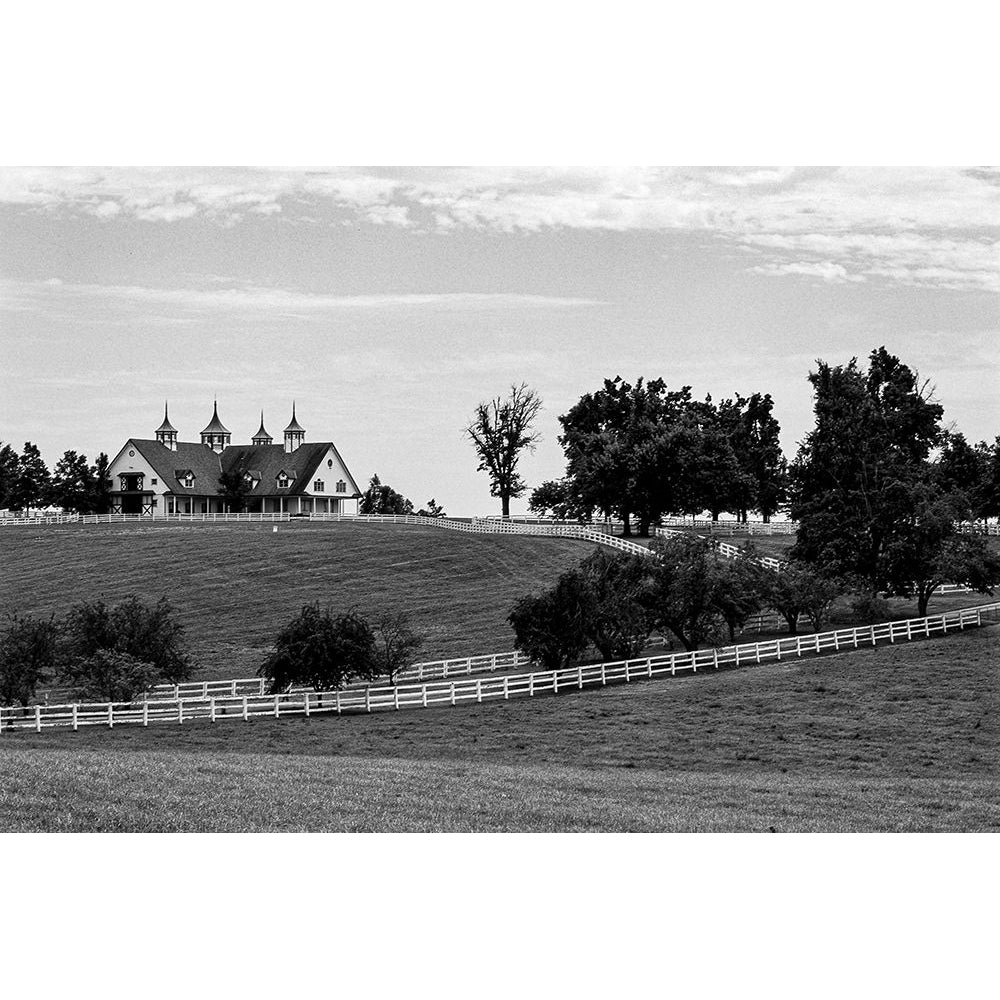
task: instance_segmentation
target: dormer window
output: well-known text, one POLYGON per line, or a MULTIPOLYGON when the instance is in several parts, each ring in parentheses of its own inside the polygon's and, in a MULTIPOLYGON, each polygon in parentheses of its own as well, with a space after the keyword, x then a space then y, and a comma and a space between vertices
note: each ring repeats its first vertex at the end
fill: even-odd
POLYGON ((286 473, 282 472, 277 476, 277 486, 279 489, 288 488, 290 484, 290 478, 286 473))
POLYGON ((183 478, 182 485, 187 488, 193 488, 194 483, 194 479, 192 475, 188 474, 183 478))
POLYGON ((346 493, 347 489, 346 484, 344 480, 339 480, 336 485, 336 493, 346 493))
POLYGON ((317 479, 313 485, 313 492, 325 492, 325 484, 323 480, 317 479))

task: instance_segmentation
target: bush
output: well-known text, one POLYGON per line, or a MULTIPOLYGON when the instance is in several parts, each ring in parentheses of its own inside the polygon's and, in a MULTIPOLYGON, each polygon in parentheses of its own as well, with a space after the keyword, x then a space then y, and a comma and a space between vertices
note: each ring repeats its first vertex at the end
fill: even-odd
POLYGON ((627 659, 638 655, 646 645, 653 626, 653 614, 642 601, 650 576, 649 558, 597 548, 580 566, 588 604, 583 620, 584 634, 605 660, 627 659))
POLYGON ((857 621, 861 624, 875 624, 887 621, 890 617, 890 607, 888 601, 882 596, 875 594, 865 593, 854 598, 851 603, 851 608, 857 621))
POLYGON ((89 657, 76 659, 65 666, 64 677, 71 689, 73 696, 82 700, 106 702, 125 702, 134 700, 137 696, 150 690, 163 675, 153 664, 136 659, 127 653, 116 650, 98 649, 89 657))
POLYGON ((15 614, 0 635, 0 705, 8 706, 17 703, 25 706, 34 698, 37 686, 49 677, 56 667, 56 645, 57 629, 53 619, 36 619, 29 617, 19 617, 15 614))
POLYGON ((375 636, 367 621, 353 611, 334 618, 329 608, 321 609, 318 604, 303 606, 301 612, 284 627, 277 637, 273 651, 258 669, 258 675, 268 679, 271 693, 283 692, 293 685, 309 686, 318 691, 336 690, 355 679, 370 680, 378 673, 375 636))

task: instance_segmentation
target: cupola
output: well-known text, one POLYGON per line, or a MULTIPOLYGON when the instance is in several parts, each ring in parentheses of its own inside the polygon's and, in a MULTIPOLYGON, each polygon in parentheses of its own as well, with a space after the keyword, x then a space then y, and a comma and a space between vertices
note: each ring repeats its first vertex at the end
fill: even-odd
POLYGON ((284 429, 284 452, 289 453, 294 452, 298 447, 304 443, 305 435, 305 430, 297 422, 295 410, 295 404, 293 401, 293 409, 291 423, 284 429))
POLYGON ((216 402, 213 409, 213 417, 211 421, 201 433, 201 443, 210 447, 213 451, 220 453, 231 444, 231 433, 221 422, 218 415, 216 402))
POLYGON ((261 420, 259 429, 253 437, 251 442, 255 446, 260 446, 271 445, 274 439, 269 435, 264 426, 263 417, 263 411, 261 411, 261 420))
POLYGON ((162 423, 155 433, 156 441, 171 450, 177 451, 177 431, 170 423, 168 417, 167 403, 165 400, 164 418, 162 423))

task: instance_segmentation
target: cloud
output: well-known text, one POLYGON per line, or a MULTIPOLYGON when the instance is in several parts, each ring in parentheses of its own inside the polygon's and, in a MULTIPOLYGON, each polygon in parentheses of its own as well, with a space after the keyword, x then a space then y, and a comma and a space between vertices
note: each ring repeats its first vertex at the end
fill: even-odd
POLYGON ((591 307, 607 304, 594 299, 510 293, 421 293, 354 295, 336 295, 251 286, 203 289, 65 283, 54 278, 36 282, 0 281, 0 308, 15 311, 75 310, 81 305, 89 304, 115 308, 131 313, 154 313, 156 318, 184 322, 184 313, 265 313, 306 319, 321 318, 334 312, 421 309, 459 311, 591 307), (178 318, 159 315, 162 310, 182 313, 178 318))
POLYGON ((968 290, 997 291, 996 249, 1000 238, 1000 172, 993 168, 766 167, 620 167, 106 168, 11 168, 0 171, 0 201, 35 211, 76 211, 112 221, 118 215, 166 225, 203 217, 230 226, 251 215, 272 215, 300 225, 330 224, 332 214, 389 227, 424 228, 445 232, 463 228, 509 232, 567 228, 589 230, 679 230, 703 232, 736 246, 755 248, 763 258, 747 266, 756 273, 812 276, 834 281, 874 280, 968 290))

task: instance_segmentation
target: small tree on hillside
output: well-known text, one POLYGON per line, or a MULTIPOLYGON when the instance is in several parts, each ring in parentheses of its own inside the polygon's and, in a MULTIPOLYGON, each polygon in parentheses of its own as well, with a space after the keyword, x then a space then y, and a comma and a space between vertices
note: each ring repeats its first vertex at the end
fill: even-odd
POLYGON ((34 697, 38 685, 46 680, 53 674, 56 664, 56 643, 57 629, 53 619, 38 619, 26 616, 20 617, 14 614, 0 635, 0 705, 8 706, 17 703, 27 705, 34 697))
POLYGON ((51 477, 37 447, 30 442, 26 442, 22 453, 18 460, 17 468, 11 485, 8 489, 7 503, 11 509, 23 510, 45 504, 48 500, 51 477))
POLYGON ((375 639, 374 670, 376 676, 386 676, 391 684, 395 683, 397 673, 409 667, 414 661, 414 654, 423 644, 423 637, 412 630, 409 626, 410 619, 408 613, 385 611, 375 617, 373 630, 375 639))
POLYGON ((520 497, 527 488, 516 469, 522 452, 526 449, 533 451, 541 435, 531 431, 532 425, 542 406, 542 401, 532 389, 523 383, 511 387, 509 396, 478 404, 473 419, 464 432, 472 442, 479 458, 478 471, 485 471, 490 475, 491 495, 500 498, 504 518, 510 515, 510 499, 520 497))
POLYGON ((95 488, 93 468, 89 465, 85 456, 69 449, 54 466, 48 497, 50 503, 69 511, 85 514, 92 513, 91 507, 95 488))
POLYGON ((806 564, 792 561, 780 571, 770 573, 766 599, 768 604, 785 618, 788 625, 789 634, 797 634, 800 617, 810 611, 811 622, 825 622, 827 608, 843 589, 839 584, 822 576, 806 564))
POLYGON ((92 492, 88 502, 89 512, 97 514, 109 513, 112 505, 110 492, 111 482, 108 472, 110 465, 107 453, 101 452, 96 460, 92 470, 92 492))
POLYGON ((153 670, 147 678, 149 686, 159 681, 175 684, 190 678, 192 664, 184 645, 184 628, 174 617, 174 609, 166 597, 149 606, 135 595, 131 595, 111 609, 102 600, 81 603, 70 610, 63 623, 60 653, 61 673, 77 689, 119 683, 110 679, 117 670, 121 683, 132 684, 139 676, 137 664, 149 665, 153 670), (95 657, 99 652, 121 654, 129 658, 95 657))
POLYGON ((322 610, 318 604, 304 606, 296 617, 286 624, 277 637, 271 653, 258 669, 258 675, 268 679, 271 693, 283 692, 293 685, 307 685, 318 691, 337 690, 354 679, 369 680, 377 673, 375 636, 367 621, 353 611, 334 617, 329 608, 322 610))
POLYGON ((447 517, 446 513, 441 505, 437 504, 435 498, 431 498, 427 503, 427 508, 418 511, 418 516, 433 518, 447 517))
POLYGON ((358 508, 359 514, 374 515, 408 515, 414 512, 413 503, 386 484, 382 484, 376 473, 371 479, 368 488, 361 497, 358 508))
POLYGON ((585 620, 591 605, 585 581, 580 571, 571 571, 563 574, 553 588, 537 596, 527 595, 518 600, 511 609, 508 619, 514 631, 516 647, 549 669, 563 668, 571 664, 588 647, 585 620))

